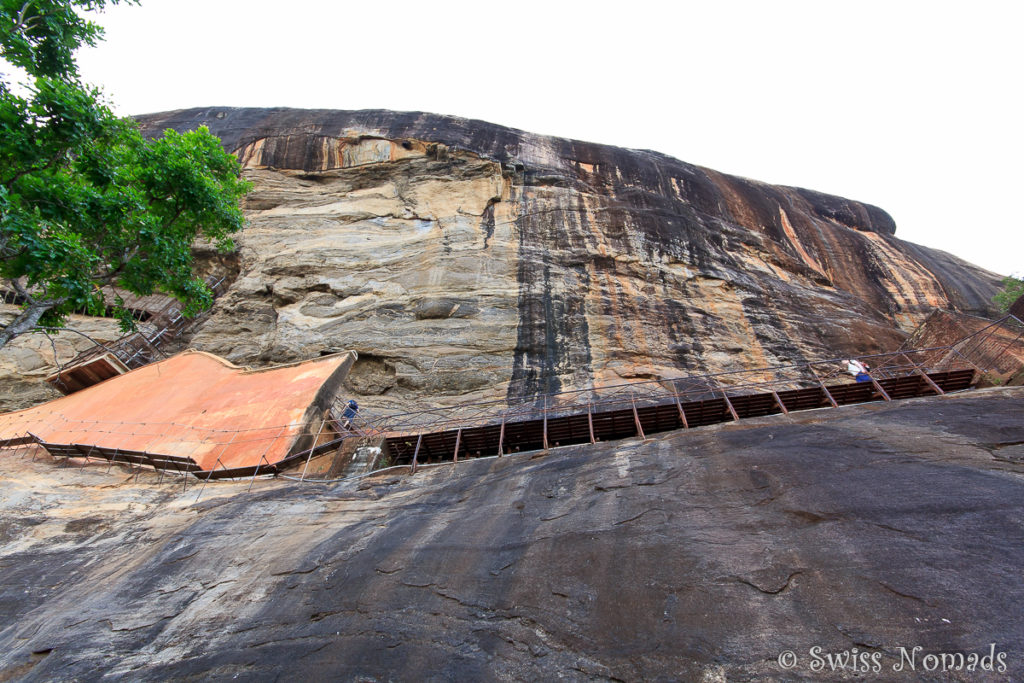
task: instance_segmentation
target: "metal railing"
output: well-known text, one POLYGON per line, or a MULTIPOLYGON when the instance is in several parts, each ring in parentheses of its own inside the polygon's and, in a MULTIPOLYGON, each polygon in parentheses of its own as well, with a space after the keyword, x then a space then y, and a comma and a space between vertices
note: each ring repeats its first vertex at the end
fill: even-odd
MULTIPOLYGON (((504 399, 380 415, 361 411, 345 417, 346 401, 337 397, 324 416, 309 424, 265 425, 227 431, 212 425, 165 423, 136 423, 69 420, 59 413, 59 403, 37 413, 29 425, 16 413, 0 416, 0 437, 24 447, 24 438, 68 447, 61 453, 70 457, 116 459, 119 453, 128 461, 160 467, 170 462, 177 473, 206 479, 238 476, 244 469, 245 477, 278 472, 303 460, 307 468, 312 457, 338 449, 344 441, 355 438, 365 442, 499 425, 505 425, 578 416, 588 417, 630 409, 635 417, 647 409, 705 401, 720 401, 737 420, 737 412, 732 406, 757 400, 776 401, 782 413, 787 412, 786 401, 809 389, 819 390, 822 407, 839 405, 830 391, 848 390, 852 381, 845 358, 788 365, 584 388, 543 396, 535 400, 512 403, 504 399)), ((892 400, 881 383, 891 388, 914 376, 919 391, 944 394, 928 374, 970 371, 971 378, 995 371, 1006 373, 1019 372, 1024 364, 1024 323, 1011 315, 950 345, 855 357, 870 367, 871 395, 862 400, 892 400)))
MULTIPOLYGON (((846 369, 848 358, 779 366, 593 387, 546 395, 536 400, 513 404, 503 399, 462 404, 444 408, 432 408, 382 416, 373 426, 381 433, 395 435, 440 432, 468 426, 515 422, 605 411, 634 406, 640 408, 680 401, 693 401, 758 394, 768 394, 823 386, 840 381, 853 381, 846 369)), ((921 376, 930 372, 980 368, 956 348, 945 346, 855 357, 871 368, 870 376, 875 381, 911 375, 921 376)))
MULTIPOLYGON (((166 356, 161 347, 178 338, 196 325, 208 315, 209 311, 188 319, 183 315, 181 302, 169 297, 162 307, 153 311, 146 321, 138 326, 138 330, 105 345, 97 345, 79 354, 64 366, 68 368, 82 363, 106 353, 112 353, 130 369, 141 367, 166 356)), ((216 278, 211 277, 206 280, 216 300, 227 290, 228 284, 225 277, 216 278)))

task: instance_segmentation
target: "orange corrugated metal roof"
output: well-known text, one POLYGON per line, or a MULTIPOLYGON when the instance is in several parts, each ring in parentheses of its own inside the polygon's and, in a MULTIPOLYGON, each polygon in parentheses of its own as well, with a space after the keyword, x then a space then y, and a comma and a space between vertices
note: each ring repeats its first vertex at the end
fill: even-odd
POLYGON ((281 461, 340 385, 356 354, 342 353, 290 365, 258 370, 239 367, 207 352, 187 351, 42 405, 0 416, 0 440, 31 433, 50 443, 73 443, 190 457, 205 470, 251 466, 281 461))

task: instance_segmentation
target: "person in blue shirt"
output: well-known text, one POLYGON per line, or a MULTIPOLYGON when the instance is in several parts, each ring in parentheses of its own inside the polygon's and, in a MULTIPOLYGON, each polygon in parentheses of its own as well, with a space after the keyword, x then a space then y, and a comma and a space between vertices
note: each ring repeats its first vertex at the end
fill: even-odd
POLYGON ((345 412, 341 414, 341 418, 345 427, 348 427, 359 411, 359 404, 355 402, 355 398, 350 398, 347 405, 345 405, 345 412))
POLYGON ((345 420, 350 420, 355 417, 358 412, 359 408, 358 403, 354 400, 349 400, 345 409, 342 416, 345 420))

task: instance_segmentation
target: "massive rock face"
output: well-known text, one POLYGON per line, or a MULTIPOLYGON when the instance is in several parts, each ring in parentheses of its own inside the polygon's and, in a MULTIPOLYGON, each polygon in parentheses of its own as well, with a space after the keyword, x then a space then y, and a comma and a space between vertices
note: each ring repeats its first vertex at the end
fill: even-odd
POLYGON ((384 474, 359 482, 320 484, 259 480, 247 495, 247 483, 211 483, 201 492, 144 472, 136 484, 129 472, 100 465, 60 468, 42 458, 4 457, 0 527, 0 680, 323 680, 854 680, 1020 680, 1024 673, 1024 584, 1019 580, 1024 557, 1024 426, 1019 419, 1024 387, 764 418, 640 440, 553 449, 544 458, 521 455, 424 469, 412 477, 384 474), (926 670, 923 657, 943 653, 989 655, 990 646, 1006 654, 1004 674, 926 670), (824 653, 865 652, 878 657, 878 672, 813 670, 815 645, 824 653), (914 654, 916 670, 894 671, 902 648, 914 654), (776 659, 787 649, 797 654, 796 669, 781 670, 776 659))
POLYGON ((660 154, 540 136, 480 122, 425 114, 214 108, 140 116, 147 133, 207 125, 239 156, 256 188, 246 202, 250 226, 241 238, 241 274, 194 340, 195 346, 242 364, 279 363, 350 347, 361 353, 348 390, 388 409, 489 397, 526 399, 568 388, 798 362, 895 348, 913 326, 933 308, 984 312, 997 283, 994 276, 948 255, 898 240, 890 217, 877 207, 801 189, 771 186, 683 163, 660 154))
POLYGON ((239 157, 256 188, 246 203, 251 224, 241 239, 243 269, 231 292, 194 340, 196 346, 244 363, 291 360, 346 347, 360 352, 350 388, 382 405, 408 405, 410 400, 502 396, 527 399, 569 387, 761 366, 891 349, 933 307, 985 312, 996 283, 995 276, 941 252, 901 242, 890 217, 877 207, 802 189, 772 186, 690 165, 657 153, 544 137, 476 121, 426 114, 213 108, 140 116, 147 133, 206 125, 239 157))

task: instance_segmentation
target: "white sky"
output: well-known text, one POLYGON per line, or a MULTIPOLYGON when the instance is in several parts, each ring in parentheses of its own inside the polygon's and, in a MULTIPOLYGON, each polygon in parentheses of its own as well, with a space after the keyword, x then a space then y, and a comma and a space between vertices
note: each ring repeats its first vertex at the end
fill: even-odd
POLYGON ((1014 207, 1024 188, 1023 3, 983 1, 733 2, 720 0, 632 2, 504 2, 386 1, 144 0, 140 7, 116 7, 95 18, 108 29, 106 41, 80 55, 84 79, 105 89, 123 115, 199 106, 284 106, 310 108, 419 110, 481 119, 534 132, 663 152, 688 162, 768 182, 810 188, 876 204, 895 217, 898 237, 951 252, 1000 274, 1024 271, 1024 225, 1014 207))

